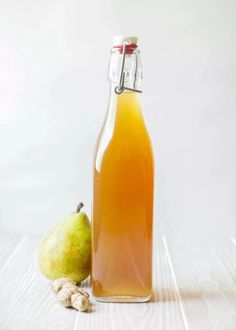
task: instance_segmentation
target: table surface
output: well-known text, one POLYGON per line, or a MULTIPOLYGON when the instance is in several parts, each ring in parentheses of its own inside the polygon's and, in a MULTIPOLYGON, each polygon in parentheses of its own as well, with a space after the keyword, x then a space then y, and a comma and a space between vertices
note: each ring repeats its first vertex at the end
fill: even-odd
MULTIPOLYGON (((148 303, 132 303, 128 304, 98 303, 92 298, 92 310, 88 313, 81 313, 71 309, 67 309, 58 304, 56 297, 51 291, 49 281, 40 274, 37 267, 37 251, 39 239, 27 237, 0 236, 0 329, 5 330, 70 329, 122 330, 141 329, 150 330, 154 329, 167 330, 206 330, 210 329, 219 330, 236 330, 236 238, 232 237, 222 240, 209 240, 208 238, 196 240, 188 238, 178 239, 173 237, 161 236, 154 242, 154 287, 152 300, 148 303)), ((90 291, 89 280, 81 284, 90 291)))

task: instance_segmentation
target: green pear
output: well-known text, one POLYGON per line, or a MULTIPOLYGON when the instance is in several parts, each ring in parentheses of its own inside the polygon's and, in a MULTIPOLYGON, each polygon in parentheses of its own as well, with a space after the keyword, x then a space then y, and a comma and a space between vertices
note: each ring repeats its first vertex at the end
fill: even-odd
POLYGON ((39 267, 42 273, 51 280, 64 277, 68 277, 76 282, 80 282, 89 276, 91 267, 91 227, 90 222, 86 214, 80 210, 83 205, 84 204, 80 203, 75 213, 71 213, 53 228, 43 239, 39 248, 39 267))

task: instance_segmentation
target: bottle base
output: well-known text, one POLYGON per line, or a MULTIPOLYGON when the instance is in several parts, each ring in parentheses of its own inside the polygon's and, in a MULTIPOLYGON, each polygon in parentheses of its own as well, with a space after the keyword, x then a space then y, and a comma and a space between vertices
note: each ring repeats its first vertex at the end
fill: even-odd
POLYGON ((150 295, 148 296, 143 297, 129 296, 108 296, 100 297, 94 296, 95 300, 99 302, 110 303, 139 303, 148 302, 151 298, 152 296, 150 295))

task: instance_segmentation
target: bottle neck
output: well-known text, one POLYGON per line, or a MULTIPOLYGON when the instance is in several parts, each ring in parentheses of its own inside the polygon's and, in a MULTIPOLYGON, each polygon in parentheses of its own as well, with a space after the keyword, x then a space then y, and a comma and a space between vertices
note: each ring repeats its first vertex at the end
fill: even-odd
MULTIPOLYGON (((142 67, 140 57, 140 51, 136 48, 125 54, 123 71, 124 73, 124 86, 131 89, 139 90, 141 89, 142 75, 142 67)), ((119 87, 121 72, 123 56, 121 48, 113 48, 112 51, 110 64, 109 75, 109 79, 111 83, 111 92, 113 93, 118 85, 119 87)), ((130 91, 124 90, 123 93, 126 93, 130 91)))

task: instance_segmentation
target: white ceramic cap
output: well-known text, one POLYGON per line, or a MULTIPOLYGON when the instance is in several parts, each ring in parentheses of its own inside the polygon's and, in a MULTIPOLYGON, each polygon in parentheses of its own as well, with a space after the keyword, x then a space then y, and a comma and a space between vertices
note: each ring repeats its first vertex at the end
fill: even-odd
POLYGON ((125 42, 127 42, 129 44, 133 44, 137 45, 137 37, 135 36, 114 36, 113 39, 113 46, 119 46, 123 44, 125 42))

